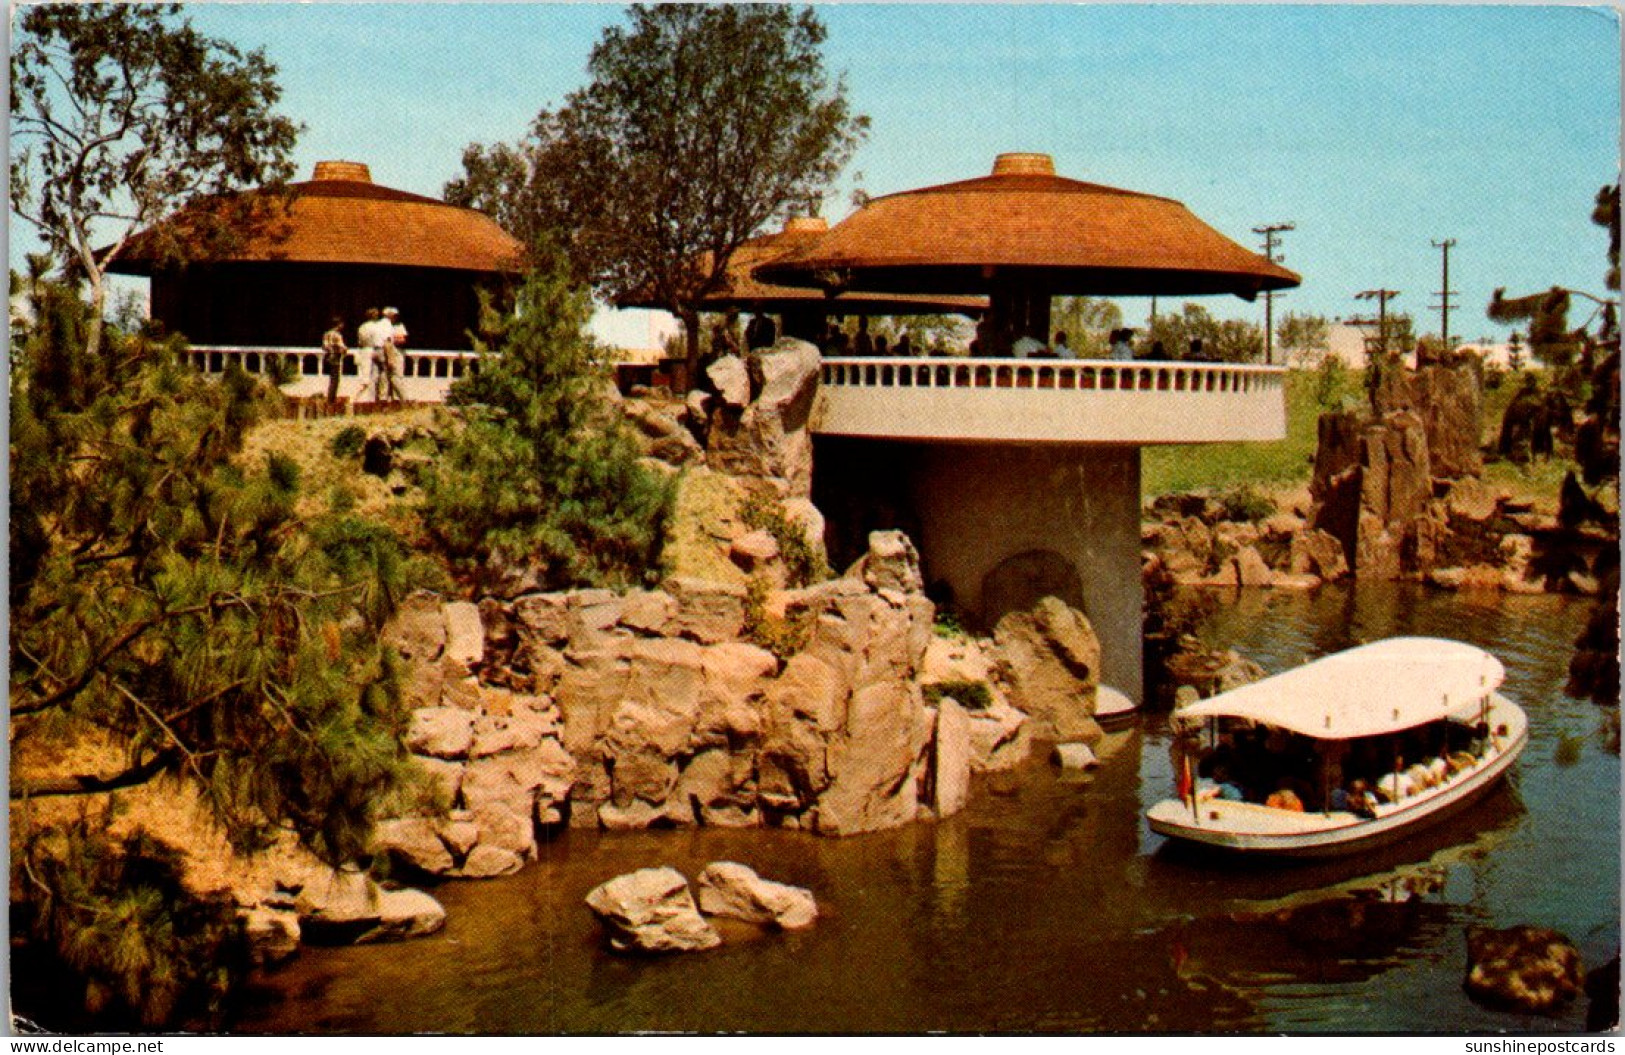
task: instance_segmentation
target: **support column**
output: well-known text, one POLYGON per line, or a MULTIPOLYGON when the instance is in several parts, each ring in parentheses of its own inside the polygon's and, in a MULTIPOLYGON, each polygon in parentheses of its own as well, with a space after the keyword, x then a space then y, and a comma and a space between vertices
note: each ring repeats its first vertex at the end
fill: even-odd
POLYGON ((928 582, 943 581, 952 589, 955 603, 989 630, 1009 608, 1028 606, 1050 591, 1084 611, 1102 644, 1102 680, 1138 702, 1142 701, 1142 590, 1140 560, 1140 453, 1138 447, 1041 447, 932 445, 919 447, 910 482, 911 505, 920 520, 918 543, 928 582))

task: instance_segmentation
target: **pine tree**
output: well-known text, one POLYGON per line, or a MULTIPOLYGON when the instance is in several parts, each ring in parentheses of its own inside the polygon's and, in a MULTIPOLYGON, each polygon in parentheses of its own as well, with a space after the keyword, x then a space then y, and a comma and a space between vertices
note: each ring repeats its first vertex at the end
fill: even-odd
MULTIPOLYGON (((182 343, 108 329, 97 356, 85 352, 89 311, 75 289, 35 278, 11 378, 11 539, 10 733, 14 751, 92 735, 118 752, 90 773, 37 766, 11 772, 12 802, 50 798, 99 796, 168 776, 190 785, 235 848, 253 851, 287 828, 329 863, 351 860, 364 850, 375 810, 408 782, 395 656, 379 644, 379 631, 410 581, 402 548, 388 531, 339 515, 297 518, 298 466, 280 454, 246 467, 237 459, 245 432, 273 394, 240 370, 211 381, 184 364, 182 343)), ((77 904, 103 923, 117 916, 89 868, 124 869, 97 861, 131 854, 88 829, 66 842, 25 831, 29 882, 14 884, 40 909, 32 939, 49 944, 87 979, 124 977, 153 958, 63 926, 53 905, 77 904)), ((214 925, 179 902, 143 923, 155 941, 192 942, 214 925)), ((207 960, 196 949, 170 956, 174 966, 207 960)), ((131 1009, 145 1021, 155 1006, 131 1009)))
POLYGON ((488 313, 488 329, 478 369, 452 387, 451 403, 462 408, 463 424, 426 483, 425 525, 470 580, 487 583, 514 569, 525 569, 542 588, 641 583, 656 574, 674 487, 642 466, 617 410, 604 398, 609 382, 606 361, 584 330, 591 311, 587 295, 569 284, 561 259, 543 250, 541 267, 518 292, 515 314, 501 320, 488 313))

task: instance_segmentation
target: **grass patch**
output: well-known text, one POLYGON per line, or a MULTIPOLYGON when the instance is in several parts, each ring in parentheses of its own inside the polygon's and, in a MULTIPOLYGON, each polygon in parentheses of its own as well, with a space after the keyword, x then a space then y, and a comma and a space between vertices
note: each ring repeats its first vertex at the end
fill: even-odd
POLYGON ((1351 399, 1364 400, 1363 371, 1347 371, 1328 385, 1318 371, 1289 370, 1285 379, 1287 434, 1283 440, 1261 443, 1227 443, 1147 447, 1142 454, 1142 497, 1147 499, 1166 494, 1202 490, 1231 490, 1247 485, 1284 489, 1304 485, 1310 480, 1317 443, 1317 420, 1321 413, 1351 399))
POLYGON ((952 698, 968 711, 983 711, 989 709, 993 703, 991 692, 985 681, 960 679, 943 681, 924 686, 922 691, 925 702, 928 706, 937 707, 943 698, 952 698))

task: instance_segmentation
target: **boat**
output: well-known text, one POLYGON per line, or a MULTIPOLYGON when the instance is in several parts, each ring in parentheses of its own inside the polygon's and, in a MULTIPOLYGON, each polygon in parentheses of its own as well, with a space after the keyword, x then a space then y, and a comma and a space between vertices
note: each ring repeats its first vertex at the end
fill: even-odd
POLYGON ((1286 857, 1341 856, 1398 841, 1472 803, 1504 778, 1528 742, 1528 722, 1523 709, 1498 691, 1506 672, 1498 658, 1470 644, 1437 638, 1400 637, 1362 645, 1178 709, 1171 719, 1186 749, 1176 766, 1177 794, 1147 811, 1150 829, 1172 840, 1239 854, 1286 857))

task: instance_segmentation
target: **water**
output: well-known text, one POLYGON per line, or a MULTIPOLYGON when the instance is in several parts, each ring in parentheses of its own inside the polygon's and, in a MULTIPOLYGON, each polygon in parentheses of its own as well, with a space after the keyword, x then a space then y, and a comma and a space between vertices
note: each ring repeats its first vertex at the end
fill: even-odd
POLYGON ((1474 598, 1408 589, 1326 590, 1311 594, 1262 594, 1213 615, 1205 632, 1276 671, 1349 644, 1395 634, 1437 634, 1474 642, 1500 655, 1509 670, 1506 691, 1529 710, 1532 741, 1507 788, 1407 845, 1347 862, 1293 866, 1223 865, 1167 847, 1145 827, 1141 812, 1171 787, 1167 729, 1156 716, 1108 739, 1106 765, 1083 781, 1067 779, 1043 762, 979 782, 967 812, 938 824, 839 840, 773 830, 566 834, 520 875, 435 889, 450 916, 443 933, 406 945, 310 950, 266 980, 236 1028, 244 1031, 518 1033, 655 1031, 908 1032, 926 1031, 1528 1033, 1581 1031, 1585 998, 1554 1018, 1484 1010, 1462 992, 1467 927, 1539 924, 1565 932, 1595 966, 1617 950, 1620 908, 1620 762, 1601 737, 1602 711, 1561 694, 1571 642, 1589 611, 1585 602, 1545 597, 1474 598), (608 955, 582 897, 597 883, 631 869, 669 863, 691 877, 717 859, 741 860, 768 877, 813 889, 825 914, 809 932, 770 935, 739 924, 720 950, 650 961, 608 955))

